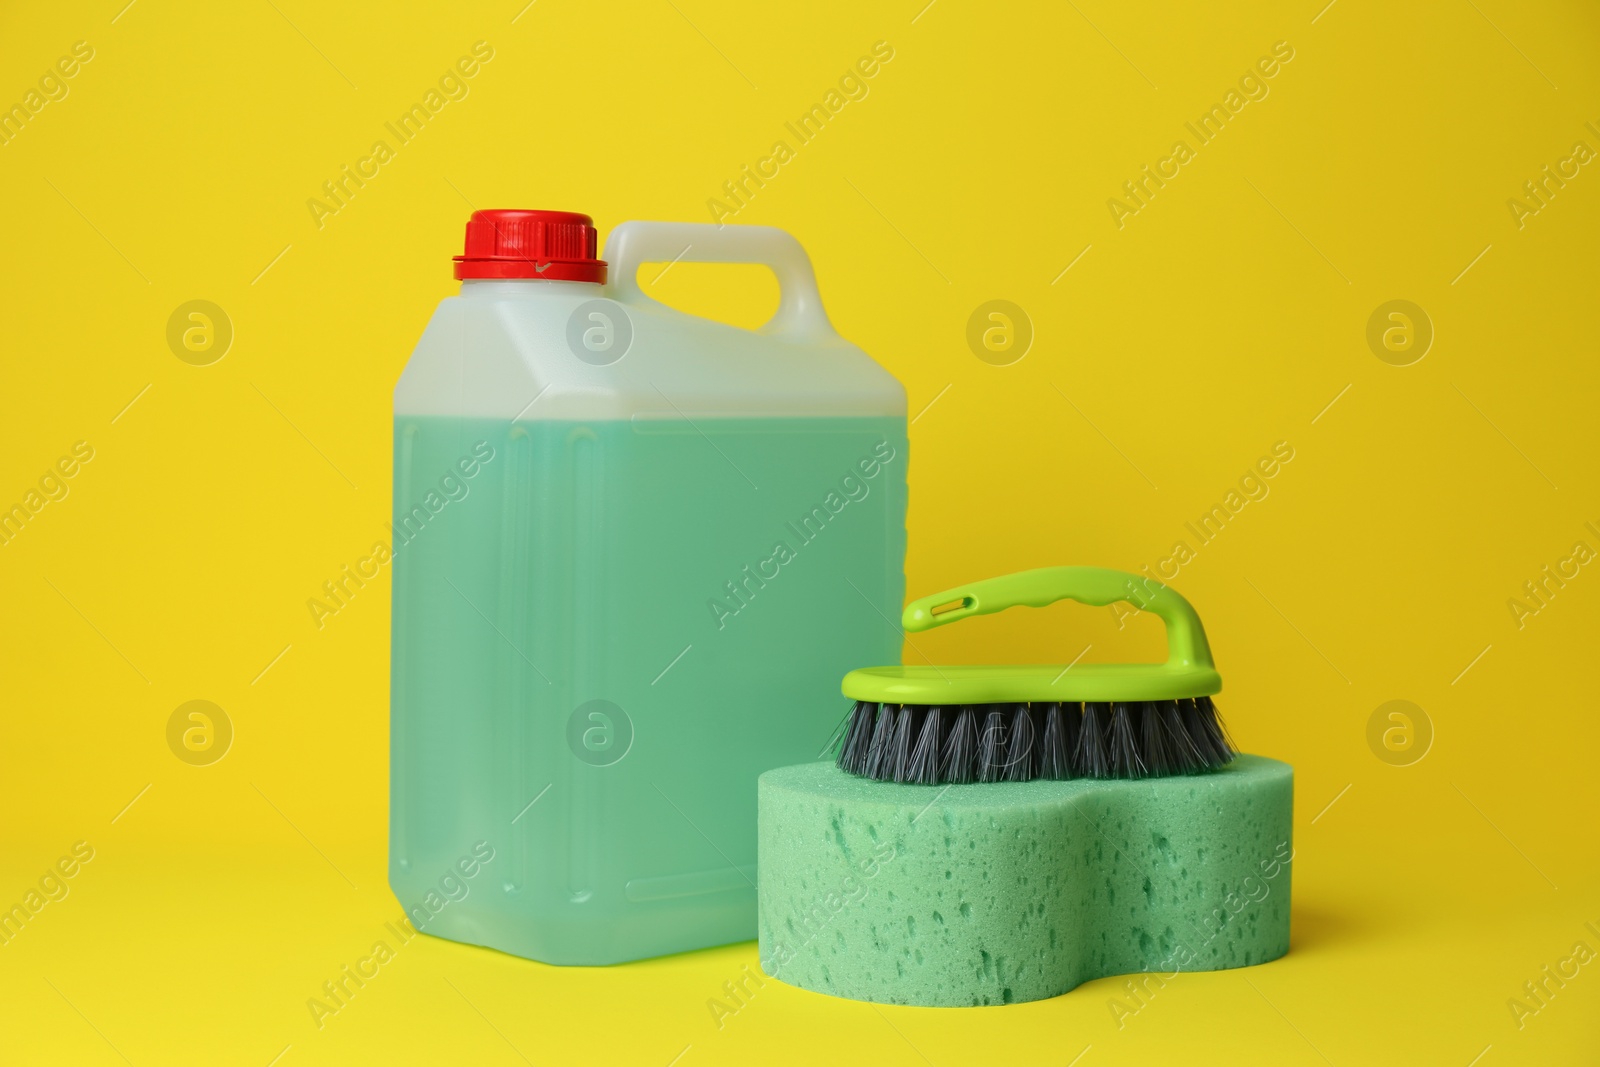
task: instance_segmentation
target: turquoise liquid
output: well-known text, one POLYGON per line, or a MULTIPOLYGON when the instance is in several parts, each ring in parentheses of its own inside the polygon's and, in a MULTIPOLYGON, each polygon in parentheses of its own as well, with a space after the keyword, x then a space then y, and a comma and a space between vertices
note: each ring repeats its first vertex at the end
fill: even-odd
POLYGON ((767 768, 818 760, 848 708, 839 681, 850 668, 899 662, 908 456, 904 418, 693 419, 662 422, 540 422, 402 416, 396 420, 390 883, 415 923, 429 932, 553 963, 606 964, 755 937, 756 779, 767 768))

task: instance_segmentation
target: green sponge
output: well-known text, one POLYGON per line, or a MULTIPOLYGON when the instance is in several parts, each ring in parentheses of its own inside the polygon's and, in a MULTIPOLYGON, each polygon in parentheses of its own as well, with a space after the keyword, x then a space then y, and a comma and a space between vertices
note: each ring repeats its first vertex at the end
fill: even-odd
POLYGON ((761 961, 766 974, 801 988, 858 1000, 925 1006, 1004 1005, 1056 996, 1097 977, 1135 972, 1201 971, 1246 966, 1278 958, 1288 950, 1293 768, 1261 756, 1240 755, 1227 767, 1203 775, 1141 780, 1077 780, 923 786, 878 782, 846 774, 829 762, 769 770, 759 780, 758 900, 761 961))

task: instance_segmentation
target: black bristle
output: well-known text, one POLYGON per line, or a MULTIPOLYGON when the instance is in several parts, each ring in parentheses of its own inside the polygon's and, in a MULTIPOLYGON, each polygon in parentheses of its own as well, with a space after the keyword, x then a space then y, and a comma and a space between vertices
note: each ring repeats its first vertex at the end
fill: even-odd
POLYGON ((1174 757, 1171 752, 1161 715, 1159 702, 1141 702, 1138 707, 1140 757, 1149 776, 1165 776, 1174 772, 1174 757))
POLYGON ((1111 777, 1134 779, 1146 777, 1146 770, 1141 758, 1138 744, 1139 730, 1138 719, 1140 706, 1136 703, 1115 702, 1111 705, 1109 746, 1111 759, 1111 777))
POLYGON ((1076 715, 1076 709, 1070 706, 1065 712, 1059 703, 1044 705, 1038 750, 1039 756, 1036 774, 1039 778, 1051 780, 1064 780, 1071 777, 1071 755, 1064 715, 1076 715))
POLYGON ((879 706, 874 729, 864 767, 860 773, 869 778, 878 779, 882 778, 881 770, 890 747, 892 729, 895 719, 895 710, 892 705, 884 704, 879 706))
POLYGON ((1060 704, 1062 725, 1064 729, 1064 741, 1070 770, 1072 755, 1077 747, 1079 735, 1082 727, 1083 711, 1083 705, 1078 702, 1060 704))
POLYGON ((1145 712, 1150 717, 1146 722, 1146 729, 1154 728, 1161 732, 1163 749, 1166 753, 1166 768, 1163 774, 1193 774, 1204 766, 1189 736, 1176 701, 1154 701, 1145 712))
POLYGON ((1193 747, 1200 756, 1204 764, 1208 766, 1213 763, 1215 755, 1211 747, 1210 741, 1193 699, 1182 699, 1177 701, 1181 721, 1193 747))
POLYGON ((927 710, 913 750, 906 781, 916 784, 936 784, 938 780, 941 734, 944 717, 942 707, 934 706, 927 710))
POLYGON ((1195 702, 1202 722, 1210 738, 1212 745, 1218 756, 1217 766, 1231 761, 1237 753, 1237 749, 1228 735, 1213 701, 1210 696, 1201 696, 1195 702))
POLYGON ((950 706, 856 702, 842 730, 836 762, 845 772, 882 781, 915 784, 1019 782, 1080 778, 1135 779, 1200 773, 1229 763, 1238 754, 1210 697, 1177 700, 1070 703, 1048 702, 950 706))
POLYGON ((857 701, 851 711, 848 725, 838 753, 837 764, 841 769, 853 774, 861 774, 865 767, 866 754, 869 748, 877 709, 876 703, 857 701))
POLYGON ((1043 702, 1029 704, 1028 711, 1033 741, 1029 761, 1029 773, 1026 780, 1042 777, 1041 772, 1043 753, 1043 737, 1051 704, 1043 702))
POLYGON ((1206 767, 1218 766, 1227 762, 1230 757, 1225 747, 1219 746, 1214 740, 1215 730, 1214 719, 1208 723, 1206 714, 1194 699, 1179 700, 1180 711, 1186 731, 1195 747, 1202 754, 1206 767))
POLYGON ((880 769, 882 779, 905 783, 909 771, 914 735, 914 727, 918 705, 902 705, 898 714, 891 737, 891 747, 886 766, 880 769))
POLYGON ((1000 780, 1007 748, 1004 716, 997 707, 992 707, 985 717, 978 737, 976 779, 980 782, 992 782, 1000 780))
POLYGON ((1173 762, 1172 773, 1187 774, 1206 768, 1209 763, 1204 753, 1195 746, 1184 725, 1177 700, 1160 701, 1158 712, 1167 740, 1169 754, 1173 762))
POLYGON ((956 714, 942 754, 939 777, 941 781, 953 783, 968 783, 974 780, 977 748, 977 735, 975 714, 971 706, 963 706, 956 714))
POLYGON ((1097 702, 1085 702, 1077 745, 1074 750, 1073 763, 1074 774, 1079 777, 1102 778, 1110 777, 1111 764, 1108 751, 1109 709, 1108 704, 1097 702))
POLYGON ((1037 736, 1028 706, 1024 704, 1017 704, 1012 715, 1002 778, 1007 781, 1019 782, 1031 780, 1034 776, 1033 771, 1034 752, 1037 736))

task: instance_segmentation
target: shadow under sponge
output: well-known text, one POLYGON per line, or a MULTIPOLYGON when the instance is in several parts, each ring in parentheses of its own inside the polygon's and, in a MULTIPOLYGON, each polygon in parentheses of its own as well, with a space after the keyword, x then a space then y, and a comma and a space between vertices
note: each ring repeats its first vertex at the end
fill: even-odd
POLYGON ((1095 978, 1141 971, 1161 975, 1247 966, 1277 959, 1289 950, 1293 770, 1289 764, 1242 754, 1226 767, 1205 774, 1140 780, 1073 780, 926 786, 878 782, 847 774, 828 762, 766 771, 759 780, 758 884, 760 960, 766 974, 800 988, 857 1000, 920 1006, 998 1005, 1054 997, 1095 978))

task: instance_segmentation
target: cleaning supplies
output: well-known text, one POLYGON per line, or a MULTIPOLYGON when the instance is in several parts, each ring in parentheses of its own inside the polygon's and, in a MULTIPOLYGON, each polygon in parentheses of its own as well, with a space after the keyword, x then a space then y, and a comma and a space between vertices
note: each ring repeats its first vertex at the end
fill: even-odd
POLYGON ((1097 607, 1124 600, 1163 619, 1167 628, 1169 657, 1165 665, 1107 664, 1028 666, 901 666, 858 669, 845 676, 843 693, 856 700, 837 759, 841 769, 875 779, 920 783, 1075 778, 1137 778, 1189 773, 1225 765, 1235 754, 1210 697, 1222 688, 1201 623, 1190 604, 1172 589, 1125 572, 1093 567, 1053 567, 1023 572, 974 583, 915 601, 904 610, 903 628, 916 632, 1019 605, 1044 606, 1066 597, 1097 607))
POLYGON ((837 761, 776 769, 760 779, 760 944, 766 973, 801 988, 855 999, 934 1006, 1004 1004, 1055 996, 1095 977, 1145 970, 1157 984, 1180 972, 1243 966, 1276 958, 1288 951, 1293 770, 1267 758, 1235 755, 1208 701, 1221 687, 1198 615, 1177 592, 1113 570, 1062 566, 979 582, 910 603, 901 620, 912 632, 1019 604, 1042 606, 1066 597, 1097 606, 1123 599, 1165 620, 1169 647, 1167 663, 1004 667, 879 667, 847 674, 842 689, 856 701, 837 761))
POLYGON ((831 329, 806 254, 791 236, 770 228, 631 222, 614 229, 601 262, 590 218, 566 212, 475 211, 455 271, 463 286, 436 310, 395 391, 395 523, 392 688, 391 887, 425 932, 560 964, 607 964, 745 939, 755 935, 755 781, 765 769, 818 757, 837 714, 830 693, 849 665, 897 656, 900 638, 882 619, 902 602, 907 454, 905 392, 889 374, 831 329), (635 277, 642 262, 765 263, 780 280, 780 307, 759 333, 679 313, 644 296, 635 277), (469 851, 489 876, 468 881, 453 872, 469 851), (758 717, 729 693, 762 694, 758 717), (841 617, 841 596, 868 603, 841 617))

